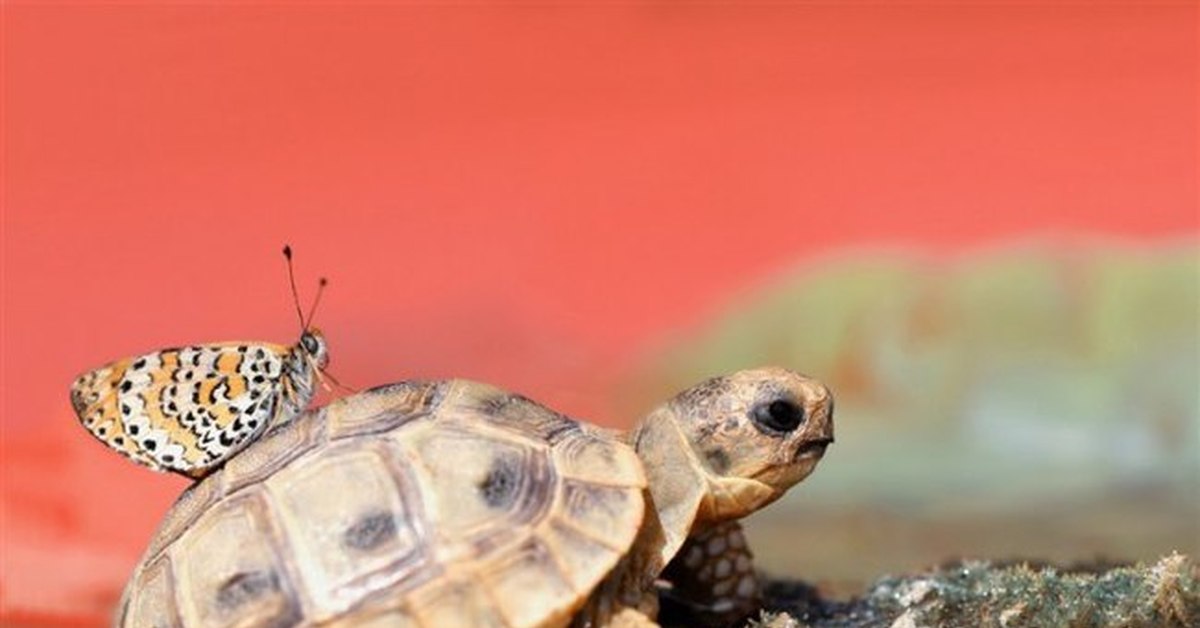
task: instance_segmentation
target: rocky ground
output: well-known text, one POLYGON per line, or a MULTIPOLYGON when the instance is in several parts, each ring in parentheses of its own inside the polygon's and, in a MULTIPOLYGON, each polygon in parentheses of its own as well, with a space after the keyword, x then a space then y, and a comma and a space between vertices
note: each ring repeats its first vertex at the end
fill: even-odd
POLYGON ((963 562, 901 577, 885 577, 875 582, 861 595, 849 600, 828 599, 817 588, 800 581, 773 581, 767 588, 766 610, 750 624, 762 628, 848 628, 989 627, 1008 628, 1041 626, 1151 628, 1200 626, 1200 565, 1185 555, 1171 554, 1152 564, 1119 566, 1104 564, 1061 566, 1026 563, 963 562))

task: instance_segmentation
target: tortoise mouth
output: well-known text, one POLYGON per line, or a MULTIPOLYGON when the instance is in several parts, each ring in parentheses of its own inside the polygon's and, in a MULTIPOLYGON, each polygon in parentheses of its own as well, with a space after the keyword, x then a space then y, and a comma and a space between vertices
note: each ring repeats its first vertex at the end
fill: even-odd
POLYGON ((794 455, 794 460, 799 460, 803 458, 819 458, 823 456, 828 446, 834 442, 834 437, 823 437, 805 443, 799 447, 794 455))

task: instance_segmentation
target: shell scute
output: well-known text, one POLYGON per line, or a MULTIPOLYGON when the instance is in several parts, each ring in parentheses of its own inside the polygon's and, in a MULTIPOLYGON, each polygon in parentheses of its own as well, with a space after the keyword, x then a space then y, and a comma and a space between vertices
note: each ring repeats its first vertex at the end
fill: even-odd
POLYGON ((410 421, 428 415, 436 409, 444 396, 447 384, 443 382, 408 381, 377 387, 330 404, 326 412, 330 437, 336 439, 363 434, 390 432, 410 421))
POLYGON ((307 420, 291 422, 269 432, 256 443, 225 463, 221 476, 225 492, 233 493, 246 486, 261 482, 292 460, 317 447, 326 440, 326 422, 323 418, 324 409, 306 415, 307 420))
POLYGON ((128 603, 127 613, 137 617, 144 625, 156 627, 173 627, 181 625, 174 597, 174 585, 171 573, 166 559, 160 559, 146 568, 142 573, 137 587, 128 603))
POLYGON ((563 480, 561 508, 556 509, 556 513, 562 522, 574 528, 592 540, 622 553, 630 546, 642 519, 644 505, 640 490, 636 489, 595 485, 572 480, 563 480))
POLYGON ((571 584, 561 572, 546 546, 536 539, 532 539, 516 550, 499 557, 480 574, 480 583, 510 626, 553 625, 556 617, 564 619, 581 601, 571 584))
POLYGON ((210 477, 208 480, 196 483, 190 487, 182 494, 163 521, 151 542, 147 552, 147 557, 155 557, 178 538, 195 520, 203 515, 219 498, 220 481, 210 477))
POLYGON ((393 472, 381 447, 349 447, 342 446, 322 451, 322 455, 286 468, 266 481, 266 487, 274 499, 277 517, 289 541, 290 556, 304 577, 306 587, 316 607, 327 613, 341 612, 353 603, 360 591, 398 587, 403 588, 401 582, 421 566, 423 553, 420 506, 407 497, 415 493, 410 480, 393 472))
POLYGON ((485 431, 446 426, 424 431, 408 444, 416 454, 411 457, 421 463, 413 466, 421 473, 419 483, 425 503, 429 528, 439 536, 440 559, 446 561, 469 557, 484 552, 492 552, 518 540, 552 503, 555 482, 546 450, 522 439, 500 439, 485 431))
POLYGON ((508 624, 485 591, 473 580, 448 578, 415 594, 409 601, 409 606, 419 619, 422 626, 470 626, 484 628, 507 628, 508 624))
POLYGON ((539 535, 550 550, 550 554, 561 564, 563 573, 577 592, 585 592, 596 582, 602 579, 611 567, 620 557, 619 551, 607 545, 599 543, 583 533, 562 522, 553 519, 541 527, 539 535), (608 560, 597 560, 597 557, 606 557, 608 560))
POLYGON ((640 460, 632 448, 614 438, 606 436, 603 432, 590 428, 567 435, 553 450, 553 466, 560 475, 583 482, 628 487, 644 488, 647 484, 640 460))
POLYGON ((248 493, 219 503, 195 523, 169 550, 178 588, 190 593, 178 596, 185 625, 222 626, 248 625, 263 626, 281 626, 294 624, 302 615, 286 560, 282 559, 274 541, 281 537, 270 521, 270 514, 260 494, 248 493))
POLYGON ((328 628, 423 628, 427 625, 417 621, 411 614, 399 609, 388 609, 380 612, 371 612, 367 614, 354 616, 343 621, 336 621, 327 625, 328 628))
POLYGON ((532 440, 553 445, 566 436, 579 432, 581 425, 575 421, 521 395, 487 385, 470 382, 457 382, 454 401, 463 416, 471 416, 480 422, 491 424, 508 432, 523 435, 532 440))

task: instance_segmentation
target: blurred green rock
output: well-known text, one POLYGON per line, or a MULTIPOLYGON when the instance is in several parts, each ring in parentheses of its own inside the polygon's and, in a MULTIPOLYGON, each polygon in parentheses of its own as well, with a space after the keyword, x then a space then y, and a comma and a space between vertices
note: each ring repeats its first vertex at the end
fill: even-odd
POLYGON ((628 384, 629 397, 644 406, 704 377, 773 362, 822 378, 834 391, 838 402, 838 441, 821 469, 804 487, 809 500, 846 503, 870 501, 940 507, 985 499, 985 506, 1005 507, 1034 500, 1102 498, 1116 490, 1154 488, 1192 501, 1200 486, 1200 252, 1192 245, 1146 248, 1081 245, 1031 245, 951 258, 872 252, 809 263, 730 300, 731 307, 646 360, 628 384))

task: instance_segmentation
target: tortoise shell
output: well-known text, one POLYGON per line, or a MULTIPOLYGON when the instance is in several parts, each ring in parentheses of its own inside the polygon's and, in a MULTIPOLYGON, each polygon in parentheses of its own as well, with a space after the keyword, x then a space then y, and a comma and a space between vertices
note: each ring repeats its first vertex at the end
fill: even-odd
POLYGON ((532 626, 565 624, 633 543, 643 519, 645 478, 635 451, 610 433, 577 422, 522 397, 482 384, 458 380, 441 382, 408 382, 372 389, 309 412, 264 436, 184 493, 169 512, 127 586, 117 624, 125 626, 277 626, 298 624, 532 626))

